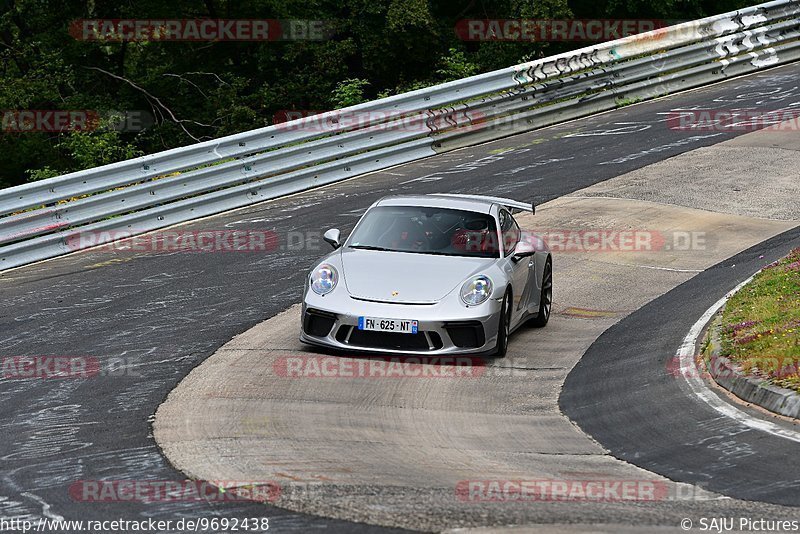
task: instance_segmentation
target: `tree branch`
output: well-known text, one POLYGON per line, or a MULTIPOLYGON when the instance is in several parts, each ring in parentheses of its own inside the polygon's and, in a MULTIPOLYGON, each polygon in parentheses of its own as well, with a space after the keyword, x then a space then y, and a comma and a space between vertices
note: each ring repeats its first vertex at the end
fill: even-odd
POLYGON ((160 109, 166 112, 174 123, 178 124, 185 133, 196 142, 200 142, 202 140, 194 136, 184 125, 184 123, 189 123, 205 127, 213 127, 209 125, 186 119, 178 119, 172 111, 157 97, 153 95, 146 90, 127 78, 117 75, 97 67, 84 67, 84 68, 97 71, 118 80, 126 83, 146 96, 148 100, 156 103, 160 109))

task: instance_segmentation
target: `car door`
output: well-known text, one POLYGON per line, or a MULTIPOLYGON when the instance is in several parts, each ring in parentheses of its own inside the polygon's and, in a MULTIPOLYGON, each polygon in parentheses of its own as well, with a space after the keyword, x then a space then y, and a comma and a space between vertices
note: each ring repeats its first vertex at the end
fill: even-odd
POLYGON ((509 277, 511 281, 513 294, 513 303, 512 324, 516 323, 528 310, 530 303, 530 291, 531 272, 534 271, 532 257, 526 257, 517 261, 513 256, 521 237, 521 232, 518 224, 511 214, 505 209, 500 209, 498 216, 498 221, 503 242, 503 250, 506 267, 509 272, 509 277))

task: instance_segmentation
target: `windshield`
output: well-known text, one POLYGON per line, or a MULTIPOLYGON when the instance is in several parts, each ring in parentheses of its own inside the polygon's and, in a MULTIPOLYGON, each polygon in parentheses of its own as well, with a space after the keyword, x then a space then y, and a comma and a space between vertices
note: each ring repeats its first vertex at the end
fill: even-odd
POLYGON ((468 211, 434 207, 400 206, 379 206, 368 211, 355 230, 349 241, 348 248, 398 252, 477 257, 499 257, 495 220, 491 215, 468 211))

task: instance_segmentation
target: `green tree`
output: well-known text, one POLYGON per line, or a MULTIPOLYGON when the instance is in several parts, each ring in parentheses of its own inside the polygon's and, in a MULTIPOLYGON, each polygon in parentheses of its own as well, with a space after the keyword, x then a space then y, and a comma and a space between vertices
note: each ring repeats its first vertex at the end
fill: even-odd
POLYGON ((338 83, 332 93, 331 101, 335 109, 347 107, 359 104, 367 100, 364 95, 365 88, 371 84, 364 79, 353 78, 344 80, 338 83))
POLYGON ((116 0, 0 0, 0 110, 86 110, 105 116, 112 110, 148 113, 153 123, 143 131, 43 132, 0 132, 0 186, 6 186, 197 142, 272 124, 278 110, 325 110, 448 81, 587 45, 574 42, 535 42, 461 41, 453 30, 460 19, 657 17, 669 19, 694 18, 757 3, 744 0, 569 0, 504 0, 458 3, 441 0, 217 0, 132 0, 123 3, 116 0), (82 19, 192 19, 205 17, 235 19, 271 18, 326 21, 331 37, 318 41, 153 41, 131 42, 82 40, 70 33, 71 23, 82 19))

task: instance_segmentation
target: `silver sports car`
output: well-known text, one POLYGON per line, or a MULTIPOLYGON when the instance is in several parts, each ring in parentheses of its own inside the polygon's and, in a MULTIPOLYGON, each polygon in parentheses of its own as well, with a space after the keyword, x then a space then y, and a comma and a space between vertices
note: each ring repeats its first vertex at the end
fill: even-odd
POLYGON ((301 342, 342 350, 424 355, 449 355, 460 354, 505 356, 509 335, 525 322, 540 327, 547 325, 552 304, 552 261, 550 252, 543 240, 521 230, 512 213, 521 210, 534 213, 534 205, 501 198, 470 195, 436 194, 385 197, 373 204, 362 217, 347 240, 341 243, 339 229, 328 230, 323 238, 336 249, 320 260, 307 278, 303 299, 301 342))

